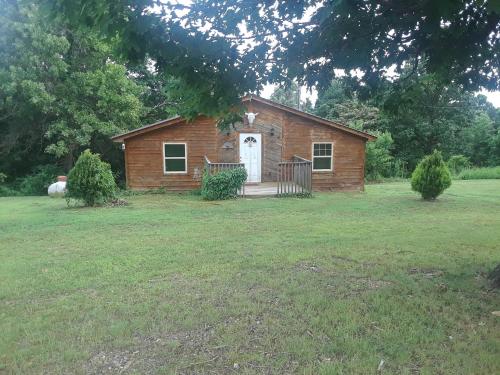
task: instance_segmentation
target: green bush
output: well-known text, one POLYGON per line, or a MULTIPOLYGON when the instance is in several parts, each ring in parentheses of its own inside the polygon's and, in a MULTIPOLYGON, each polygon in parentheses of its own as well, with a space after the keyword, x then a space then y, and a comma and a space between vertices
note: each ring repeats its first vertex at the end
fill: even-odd
POLYGON ((404 161, 398 158, 395 158, 392 163, 390 176, 394 178, 396 178, 403 179, 408 178, 407 162, 404 161))
POLYGON ((455 178, 463 180, 484 179, 500 179, 500 166, 495 167, 473 168, 464 170, 455 178))
POLYGON ((20 195, 19 191, 15 190, 8 186, 2 185, 0 185, 0 197, 5 197, 16 196, 20 195))
POLYGON ((375 133, 377 140, 366 144, 365 169, 365 175, 367 180, 372 181, 391 176, 391 167, 394 159, 391 154, 391 150, 393 147, 393 140, 391 135, 388 131, 383 133, 375 133))
POLYGON ((91 153, 88 149, 81 154, 73 168, 68 174, 66 200, 75 199, 83 201, 86 206, 93 206, 104 203, 115 196, 116 188, 116 184, 109 164, 100 160, 100 155, 91 153))
POLYGON ((4 173, 0 172, 0 184, 3 184, 7 179, 7 175, 4 173))
POLYGON ((453 175, 457 175, 461 173, 462 171, 471 167, 471 164, 470 159, 463 155, 452 155, 447 162, 447 165, 450 171, 453 175))
POLYGON ((61 174, 61 170, 58 166, 52 165, 42 165, 34 168, 31 174, 17 180, 19 188, 20 195, 47 195, 47 190, 49 186, 56 181, 56 177, 61 174))
POLYGON ((224 170, 214 175, 210 175, 206 172, 203 176, 201 194, 204 200, 222 200, 237 197, 238 191, 243 185, 247 177, 247 172, 243 167, 233 169, 224 170))
POLYGON ((435 150, 432 154, 425 157, 417 166, 412 175, 411 184, 413 190, 417 192, 421 193, 423 199, 432 200, 439 196, 444 190, 451 186, 451 176, 448 168, 444 162, 441 153, 435 150))

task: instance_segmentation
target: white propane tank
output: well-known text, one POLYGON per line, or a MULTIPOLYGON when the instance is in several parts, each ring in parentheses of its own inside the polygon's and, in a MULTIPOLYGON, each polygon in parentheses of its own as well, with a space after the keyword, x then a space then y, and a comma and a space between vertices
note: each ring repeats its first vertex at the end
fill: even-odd
POLYGON ((48 187, 48 195, 52 197, 63 197, 66 191, 66 176, 58 176, 57 179, 58 181, 52 184, 48 187))

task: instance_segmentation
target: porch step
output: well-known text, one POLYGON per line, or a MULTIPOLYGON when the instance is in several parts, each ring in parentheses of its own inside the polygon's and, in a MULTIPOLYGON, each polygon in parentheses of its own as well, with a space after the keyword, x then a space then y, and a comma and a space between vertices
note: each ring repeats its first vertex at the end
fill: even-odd
MULTIPOLYGON (((251 184, 245 185, 245 192, 244 197, 274 197, 277 195, 278 187, 278 182, 265 182, 258 184, 251 184)), ((297 191, 299 190, 299 186, 297 185, 297 191)), ((292 189, 292 187, 289 188, 292 189)))
POLYGON ((277 183, 273 182, 264 182, 266 183, 255 184, 251 184, 245 185, 245 197, 263 197, 276 196, 277 192, 277 183))

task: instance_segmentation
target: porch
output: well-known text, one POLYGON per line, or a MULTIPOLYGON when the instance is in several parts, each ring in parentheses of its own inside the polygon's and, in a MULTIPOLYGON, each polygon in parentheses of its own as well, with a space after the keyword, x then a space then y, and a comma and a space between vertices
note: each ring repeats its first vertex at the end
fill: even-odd
MULTIPOLYGON (((277 180, 272 182, 246 183, 238 193, 240 196, 251 197, 259 197, 274 196, 278 197, 287 196, 309 196, 312 192, 312 162, 295 154, 291 160, 278 162, 277 180)), ((211 175, 219 173, 221 171, 241 167, 245 168, 245 163, 225 163, 211 162, 205 155, 205 171, 211 175)))

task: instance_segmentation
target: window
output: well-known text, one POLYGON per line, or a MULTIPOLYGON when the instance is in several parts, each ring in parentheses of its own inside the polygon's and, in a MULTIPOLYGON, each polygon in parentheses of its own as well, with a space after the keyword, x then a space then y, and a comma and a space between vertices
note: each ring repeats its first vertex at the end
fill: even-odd
POLYGON ((333 143, 313 143, 313 168, 312 166, 313 171, 333 171, 333 143))
POLYGON ((252 136, 247 137, 244 141, 244 144, 248 146, 249 147, 253 147, 257 142, 257 140, 252 136))
POLYGON ((246 144, 251 143, 257 143, 256 139, 254 137, 250 136, 248 137, 244 140, 245 145, 246 144))
POLYGON ((187 173, 187 147, 185 143, 164 143, 164 172, 167 174, 183 173, 187 173))

